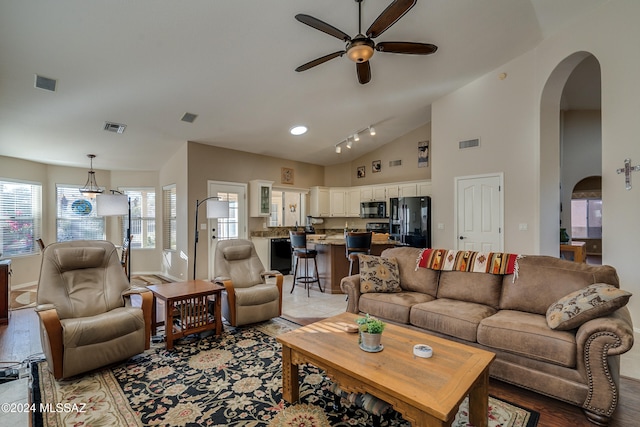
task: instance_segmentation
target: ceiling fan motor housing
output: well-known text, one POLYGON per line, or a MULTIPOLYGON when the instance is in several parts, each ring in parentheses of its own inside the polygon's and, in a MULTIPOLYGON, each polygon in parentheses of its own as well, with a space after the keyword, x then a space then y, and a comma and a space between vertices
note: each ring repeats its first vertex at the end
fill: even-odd
POLYGON ((347 44, 347 56, 353 61, 357 63, 367 62, 373 55, 375 43, 371 39, 366 37, 361 34, 359 34, 347 44))

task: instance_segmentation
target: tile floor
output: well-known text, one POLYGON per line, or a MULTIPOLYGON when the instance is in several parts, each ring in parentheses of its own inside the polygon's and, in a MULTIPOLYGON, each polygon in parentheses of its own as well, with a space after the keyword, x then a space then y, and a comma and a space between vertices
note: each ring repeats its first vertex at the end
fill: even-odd
POLYGON ((287 275, 284 280, 283 291, 283 315, 296 318, 323 318, 330 317, 345 312, 347 306, 346 295, 342 294, 331 294, 327 292, 321 293, 318 288, 317 284, 313 284, 310 290, 309 296, 307 296, 307 291, 303 286, 299 285, 291 292, 293 275, 287 275))
MULTIPOLYGON (((340 314, 346 310, 347 303, 345 294, 337 294, 321 293, 318 289, 316 284, 313 285, 308 296, 305 287, 298 286, 291 292, 293 275, 285 276, 283 291, 283 315, 293 318, 322 318, 340 314)), ((27 405, 28 401, 27 396, 28 378, 22 378, 18 380, 0 384, 0 404, 17 404, 16 407, 22 407, 19 405, 27 405)), ((5 411, 4 405, 0 411, 0 426, 25 427, 29 426, 29 412, 15 412, 5 411)))

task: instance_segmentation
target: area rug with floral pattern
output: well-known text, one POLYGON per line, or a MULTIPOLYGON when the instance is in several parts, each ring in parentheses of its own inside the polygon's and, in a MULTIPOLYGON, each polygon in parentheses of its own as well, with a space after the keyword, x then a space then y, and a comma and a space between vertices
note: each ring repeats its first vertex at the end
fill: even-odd
MULTIPOLYGON (((250 327, 233 328, 226 326, 222 335, 187 339, 172 350, 166 350, 163 343, 154 344, 151 349, 120 364, 88 374, 58 382, 51 376, 44 361, 32 364, 33 381, 31 401, 34 405, 32 426, 106 425, 115 426, 367 426, 372 424, 371 415, 344 401, 339 410, 333 408, 334 395, 329 389, 330 383, 324 372, 310 365, 301 368, 300 402, 292 405, 282 400, 281 347, 274 337, 280 333, 294 329, 298 326, 283 319, 274 320, 250 327)), ((490 397, 489 426, 534 427, 537 422, 537 413, 520 408, 490 397)), ((410 426, 397 413, 393 412, 383 419, 382 426, 410 426)), ((467 426, 466 402, 460 408, 453 426, 467 426)))

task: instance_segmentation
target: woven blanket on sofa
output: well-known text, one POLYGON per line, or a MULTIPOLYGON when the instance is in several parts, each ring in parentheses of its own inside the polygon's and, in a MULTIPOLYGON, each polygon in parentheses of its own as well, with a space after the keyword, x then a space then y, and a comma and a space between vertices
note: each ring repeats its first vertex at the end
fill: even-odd
POLYGON ((416 268, 428 268, 436 270, 449 271, 476 272, 506 275, 514 273, 514 280, 518 272, 518 265, 517 261, 521 256, 516 254, 493 252, 460 251, 452 250, 427 248, 422 250, 418 258, 416 268))

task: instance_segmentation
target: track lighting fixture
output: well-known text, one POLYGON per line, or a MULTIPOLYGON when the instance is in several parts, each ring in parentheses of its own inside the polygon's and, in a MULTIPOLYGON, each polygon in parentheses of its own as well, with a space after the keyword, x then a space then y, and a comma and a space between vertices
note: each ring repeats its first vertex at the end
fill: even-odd
POLYGON ((351 139, 352 138, 347 138, 346 147, 350 149, 352 148, 353 142, 351 139))
POLYGON ((372 126, 370 126, 369 129, 370 136, 375 136, 376 134, 375 128, 372 126))
MULTIPOLYGON (((360 135, 367 135, 364 133, 368 131, 371 136, 375 136, 376 132, 373 124, 366 127, 362 128, 335 145, 335 151, 337 154, 341 154, 343 144, 349 149, 353 148, 354 143, 360 141, 360 135)), ((382 122, 378 122, 374 124, 378 124, 382 122)))
POLYGON ((355 142, 359 142, 360 138, 359 139, 359 135, 360 134, 356 133, 353 135, 353 139, 355 142))
POLYGON ((340 145, 336 145, 335 148, 335 152, 338 154, 340 154, 342 150, 341 149, 340 145))

